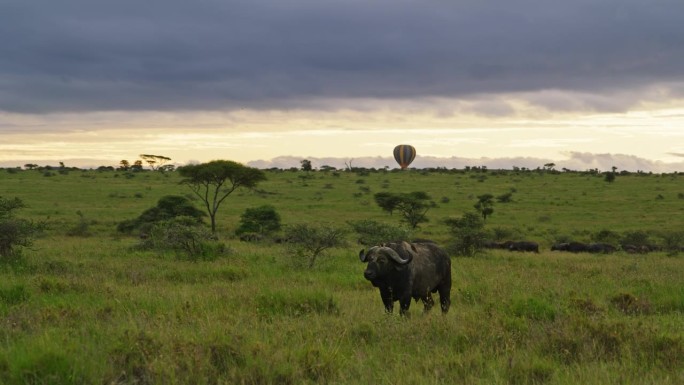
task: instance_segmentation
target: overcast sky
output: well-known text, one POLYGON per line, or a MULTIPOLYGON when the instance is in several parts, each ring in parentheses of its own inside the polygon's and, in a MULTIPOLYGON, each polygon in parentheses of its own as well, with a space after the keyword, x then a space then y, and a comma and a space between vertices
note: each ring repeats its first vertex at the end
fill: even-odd
POLYGON ((411 143, 419 150, 416 165, 438 162, 507 162, 518 160, 570 162, 580 168, 634 167, 656 171, 684 171, 684 2, 680 0, 364 0, 244 0, 145 0, 0 0, 0 165, 66 161, 80 165, 116 164, 122 159, 134 160, 141 152, 168 156, 178 163, 227 159, 265 166, 286 159, 389 158, 394 144, 411 143))

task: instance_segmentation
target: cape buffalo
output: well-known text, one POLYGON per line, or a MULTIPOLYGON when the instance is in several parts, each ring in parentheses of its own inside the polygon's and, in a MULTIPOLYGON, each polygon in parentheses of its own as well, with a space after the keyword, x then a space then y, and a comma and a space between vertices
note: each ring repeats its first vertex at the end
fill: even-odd
POLYGON ((577 242, 568 242, 566 243, 558 243, 553 245, 551 249, 553 251, 566 251, 575 253, 588 251, 588 245, 583 243, 577 242))
POLYGON ((434 304, 432 293, 439 292, 441 309, 444 315, 448 312, 450 305, 451 275, 451 260, 444 250, 434 243, 422 243, 418 242, 410 243, 404 241, 388 243, 370 248, 367 252, 360 250, 359 257, 362 262, 368 263, 363 276, 379 289, 381 298, 387 313, 393 313, 393 303, 398 300, 400 304, 400 315, 407 315, 412 298, 416 300, 421 299, 424 304, 424 311, 428 312, 434 304))
POLYGON ((527 251, 539 253, 539 246, 536 242, 526 241, 522 241, 518 242, 514 242, 509 245, 509 250, 512 251, 518 251, 525 252, 527 251))
POLYGON ((617 250, 616 249, 615 247, 609 244, 605 243, 592 243, 588 245, 587 246, 587 251, 593 253, 611 253, 617 250))

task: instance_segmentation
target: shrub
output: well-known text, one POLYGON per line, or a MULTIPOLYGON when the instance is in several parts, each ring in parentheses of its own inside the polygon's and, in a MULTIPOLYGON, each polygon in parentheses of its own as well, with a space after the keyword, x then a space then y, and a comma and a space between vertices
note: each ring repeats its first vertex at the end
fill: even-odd
POLYGON ((45 225, 41 223, 36 223, 15 217, 15 212, 20 209, 25 207, 24 203, 18 198, 11 199, 7 199, 0 197, 0 256, 5 258, 16 257, 20 256, 18 247, 29 247, 37 234, 44 229, 45 225))
POLYGON ((482 249, 486 241, 487 235, 484 229, 484 221, 479 213, 469 212, 464 214, 462 218, 451 218, 444 221, 451 228, 452 240, 448 246, 449 251, 454 254, 462 256, 472 256, 482 249))
POLYGON ((650 237, 648 233, 644 231, 638 230, 636 231, 631 231, 624 233, 620 242, 621 246, 625 248, 629 246, 642 247, 649 247, 650 243, 650 237))
POLYGON ((236 235, 251 233, 263 235, 269 235, 280 230, 281 228, 281 218, 274 207, 270 205, 263 205, 258 207, 246 209, 241 216, 239 227, 235 231, 236 235))
POLYGON ((669 256, 674 256, 678 255, 680 251, 684 250, 684 231, 671 231, 660 234, 663 241, 663 247, 669 256))
POLYGON ((509 203, 512 201, 512 197, 513 193, 512 192, 508 192, 497 196, 496 198, 499 203, 509 203))
POLYGON ((359 220, 355 221, 349 221, 347 222, 355 233, 356 232, 358 236, 358 243, 367 246, 375 245, 392 240, 409 240, 411 237, 411 231, 404 227, 390 225, 371 220, 359 220))
POLYGON ((143 233, 148 233, 154 224, 163 221, 178 217, 192 218, 197 223, 201 223, 203 218, 206 214, 193 206, 193 205, 186 197, 180 196, 169 195, 160 198, 156 206, 145 211, 136 219, 122 221, 117 226, 117 230, 121 232, 128 233, 138 230, 143 233))
POLYGON ((593 241, 598 242, 606 243, 614 245, 620 243, 620 236, 618 233, 611 230, 604 229, 592 235, 591 237, 593 241))
POLYGON ((294 257, 296 262, 302 263, 304 260, 309 268, 313 267, 318 256, 322 255, 325 251, 331 248, 345 246, 344 236, 346 233, 343 229, 327 225, 320 225, 298 224, 287 228, 286 233, 286 238, 290 247, 290 254, 294 257))
POLYGON ((179 258, 193 260, 213 260, 222 254, 227 252, 225 245, 215 240, 215 236, 206 228, 198 223, 194 217, 180 217, 158 222, 152 226, 148 237, 142 241, 142 247, 148 249, 163 250, 171 250, 175 252, 179 258))

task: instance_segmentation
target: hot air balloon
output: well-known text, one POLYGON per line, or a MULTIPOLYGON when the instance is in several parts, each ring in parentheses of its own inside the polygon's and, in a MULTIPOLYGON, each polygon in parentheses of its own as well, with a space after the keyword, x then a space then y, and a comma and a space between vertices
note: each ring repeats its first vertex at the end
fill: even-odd
POLYGON ((402 145, 397 145, 394 149, 394 157, 396 161, 401 167, 403 169, 407 168, 414 159, 416 155, 416 151, 414 147, 410 145, 404 144, 400 144, 402 145))

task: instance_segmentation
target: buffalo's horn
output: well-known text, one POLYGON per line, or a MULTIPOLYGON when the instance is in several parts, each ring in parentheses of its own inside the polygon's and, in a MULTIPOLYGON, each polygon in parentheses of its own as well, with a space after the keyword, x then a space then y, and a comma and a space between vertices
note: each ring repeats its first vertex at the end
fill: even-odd
MULTIPOLYGON (((359 252, 359 258, 361 261, 362 262, 366 262, 366 256, 369 254, 366 254, 366 250, 362 249, 359 252)), ((370 253, 370 250, 367 251, 370 253)))
POLYGON ((413 255, 410 253, 408 253, 408 258, 404 259, 394 250, 388 247, 381 247, 379 251, 385 254, 391 258, 396 262, 402 265, 409 263, 413 258, 413 255))

